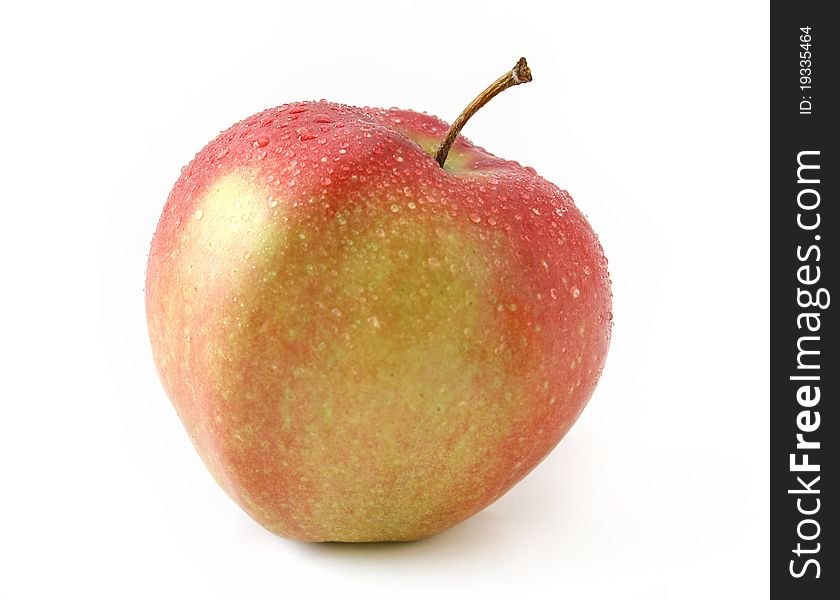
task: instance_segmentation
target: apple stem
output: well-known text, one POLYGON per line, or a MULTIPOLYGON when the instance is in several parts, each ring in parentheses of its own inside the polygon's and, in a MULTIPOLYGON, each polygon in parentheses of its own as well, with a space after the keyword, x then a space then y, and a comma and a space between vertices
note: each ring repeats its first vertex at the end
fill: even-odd
POLYGON ((503 91, 519 84, 532 81, 532 75, 525 58, 521 57, 513 69, 503 75, 482 92, 464 109, 451 126, 435 154, 435 159, 439 165, 443 167, 452 146, 461 130, 471 117, 494 97, 503 91))

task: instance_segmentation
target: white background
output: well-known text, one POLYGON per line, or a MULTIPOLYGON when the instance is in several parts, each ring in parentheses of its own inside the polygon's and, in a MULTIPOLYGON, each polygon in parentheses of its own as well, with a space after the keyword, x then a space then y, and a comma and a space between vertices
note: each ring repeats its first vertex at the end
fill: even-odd
POLYGON ((237 2, 220 3, 28 3, 0 9, 2 284, 2 372, 0 434, 0 596, 7 598, 710 598, 762 598, 768 595, 768 283, 769 19, 764 2, 460 2, 237 2), (352 104, 421 109, 451 120, 474 95, 522 56, 528 56, 535 82, 500 95, 467 126, 465 135, 499 156, 518 160, 570 192, 602 238, 615 284, 615 335, 603 379, 578 424, 543 464, 496 504, 459 526, 424 542, 399 545, 307 545, 279 539, 258 527, 227 498, 205 471, 157 380, 145 329, 143 282, 148 246, 164 201, 183 164, 220 130, 257 110, 295 100, 325 98, 352 104))

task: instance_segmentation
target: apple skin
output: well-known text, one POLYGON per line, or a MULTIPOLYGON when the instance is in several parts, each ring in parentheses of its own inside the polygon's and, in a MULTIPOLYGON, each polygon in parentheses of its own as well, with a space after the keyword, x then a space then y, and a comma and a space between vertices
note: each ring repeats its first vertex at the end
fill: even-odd
POLYGON ((305 541, 412 541, 443 531, 488 506, 531 471, 570 429, 590 397, 602 371, 611 333, 611 292, 606 259, 596 236, 569 196, 525 166, 497 158, 459 137, 443 169, 431 157, 448 127, 435 117, 406 110, 359 108, 324 102, 287 104, 256 114, 220 134, 184 168, 168 199, 151 245, 146 280, 147 319, 155 362, 166 391, 203 461, 223 489, 262 526, 284 537, 305 541))

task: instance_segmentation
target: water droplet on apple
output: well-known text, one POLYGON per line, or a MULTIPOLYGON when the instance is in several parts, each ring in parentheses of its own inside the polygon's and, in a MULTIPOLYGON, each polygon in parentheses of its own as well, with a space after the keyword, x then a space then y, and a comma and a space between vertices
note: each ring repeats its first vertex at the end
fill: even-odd
POLYGON ((320 179, 321 183, 321 184, 325 186, 329 186, 332 182, 330 178, 328 177, 324 177, 320 179))
POLYGON ((199 209, 195 211, 194 215, 194 219, 197 220, 201 220, 203 217, 204 213, 202 209, 199 209))
POLYGON ((253 147, 256 148, 261 148, 267 146, 269 143, 269 138, 265 136, 259 136, 253 143, 253 147))
POLYGON ((393 204, 390 206, 390 210, 395 213, 399 212, 399 207, 397 204, 393 204))
POLYGON ((268 204, 269 208, 274 208, 278 206, 278 201, 272 197, 268 197, 268 204))
POLYGON ((551 298, 556 300, 557 298, 557 292, 556 288, 551 288, 550 290, 550 294, 551 298))
POLYGON ((416 208, 416 204, 414 202, 410 202, 409 201, 408 206, 410 209, 414 209, 416 208))
POLYGON ((570 287, 570 292, 573 298, 577 298, 579 297, 581 292, 579 288, 577 287, 572 287, 571 289, 570 287))
POLYGON ((480 216, 476 214, 473 214, 469 217, 472 222, 477 224, 481 222, 481 218, 480 216))
POLYGON ((303 127, 296 130, 298 140, 303 141, 311 140, 317 138, 317 134, 313 133, 305 127, 303 127))
POLYGON ((219 159, 223 158, 229 153, 229 149, 227 148, 223 148, 217 153, 216 158, 219 159))

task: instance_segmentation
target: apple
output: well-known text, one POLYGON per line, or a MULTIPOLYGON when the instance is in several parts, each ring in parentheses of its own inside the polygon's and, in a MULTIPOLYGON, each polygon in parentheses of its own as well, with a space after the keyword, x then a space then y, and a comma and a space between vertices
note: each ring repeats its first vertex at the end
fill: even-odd
POLYGON ((281 536, 300 540, 360 542, 416 540, 445 530, 494 502, 542 461, 573 424, 590 397, 602 371, 611 333, 611 288, 602 246, 569 194, 520 164, 496 157, 457 135, 467 118, 497 92, 531 78, 524 60, 475 100, 452 128, 433 116, 406 110, 353 107, 324 101, 292 103, 266 110, 234 125, 203 148, 183 171, 169 196, 151 245, 146 278, 147 321, 155 362, 164 387, 201 458, 222 488, 258 523, 281 536))

